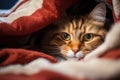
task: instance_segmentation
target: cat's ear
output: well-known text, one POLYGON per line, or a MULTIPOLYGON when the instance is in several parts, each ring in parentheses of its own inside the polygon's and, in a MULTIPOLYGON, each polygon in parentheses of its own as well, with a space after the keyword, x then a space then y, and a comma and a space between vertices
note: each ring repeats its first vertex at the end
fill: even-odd
POLYGON ((99 3, 92 11, 89 15, 89 18, 91 18, 97 21, 104 22, 105 22, 106 14, 106 5, 103 3, 99 3))

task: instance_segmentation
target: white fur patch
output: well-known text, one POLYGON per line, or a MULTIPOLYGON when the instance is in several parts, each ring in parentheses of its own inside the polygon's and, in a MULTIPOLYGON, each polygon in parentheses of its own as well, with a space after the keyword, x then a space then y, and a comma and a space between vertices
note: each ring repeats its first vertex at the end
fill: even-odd
POLYGON ((67 57, 72 57, 70 58, 74 57, 74 52, 71 50, 69 50, 67 54, 67 57))
POLYGON ((71 50, 69 50, 66 56, 67 60, 76 60, 76 61, 80 59, 81 58, 83 58, 84 54, 83 55, 82 51, 77 51, 79 52, 75 53, 71 50))
POLYGON ((82 51, 80 51, 75 54, 75 55, 77 58, 81 58, 85 56, 84 55, 82 51))
POLYGON ((22 17, 23 16, 30 16, 32 14, 38 9, 42 8, 43 0, 29 0, 16 9, 16 11, 11 13, 8 17, 0 17, 0 22, 2 22, 11 23, 18 18, 22 17))

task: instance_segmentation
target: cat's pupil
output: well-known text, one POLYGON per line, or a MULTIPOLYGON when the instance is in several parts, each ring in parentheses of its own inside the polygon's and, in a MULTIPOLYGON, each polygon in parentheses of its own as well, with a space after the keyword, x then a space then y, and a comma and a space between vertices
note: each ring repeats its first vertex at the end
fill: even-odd
POLYGON ((84 40, 87 41, 92 39, 92 34, 87 34, 84 36, 84 40))
POLYGON ((70 40, 71 37, 70 36, 68 33, 63 32, 62 35, 62 39, 66 40, 70 40))

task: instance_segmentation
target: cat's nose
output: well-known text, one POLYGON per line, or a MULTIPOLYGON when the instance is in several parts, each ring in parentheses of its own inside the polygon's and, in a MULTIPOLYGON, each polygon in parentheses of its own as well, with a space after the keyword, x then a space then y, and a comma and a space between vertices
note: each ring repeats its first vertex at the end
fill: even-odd
POLYGON ((72 50, 74 53, 75 54, 80 50, 77 48, 73 48, 72 50))

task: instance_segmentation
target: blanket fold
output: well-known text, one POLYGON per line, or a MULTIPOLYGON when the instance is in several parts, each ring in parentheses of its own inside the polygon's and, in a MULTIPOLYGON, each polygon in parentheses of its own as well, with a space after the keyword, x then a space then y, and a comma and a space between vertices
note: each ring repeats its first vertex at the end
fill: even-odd
POLYGON ((2 49, 4 50, 0 50, 0 66, 5 66, 15 64, 26 64, 38 58, 43 58, 47 59, 52 62, 55 63, 57 62, 57 60, 51 56, 48 55, 41 52, 34 51, 22 49, 2 49))
POLYGON ((48 0, 50 1, 46 0, 39 0, 37 1, 32 0, 28 1, 30 0, 22 0, 24 1, 19 1, 19 4, 16 4, 19 6, 14 7, 13 11, 11 12, 10 13, 8 16, 4 17, 0 17, 0 35, 27 35, 37 31, 41 29, 49 24, 54 21, 58 19, 61 14, 69 7, 74 4, 77 0, 48 0), (39 1, 39 5, 38 2, 39 1), (26 5, 23 5, 25 4, 26 4, 26 5), (27 5, 27 9, 26 6, 27 5), (62 6, 63 5, 65 6, 62 6))

